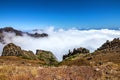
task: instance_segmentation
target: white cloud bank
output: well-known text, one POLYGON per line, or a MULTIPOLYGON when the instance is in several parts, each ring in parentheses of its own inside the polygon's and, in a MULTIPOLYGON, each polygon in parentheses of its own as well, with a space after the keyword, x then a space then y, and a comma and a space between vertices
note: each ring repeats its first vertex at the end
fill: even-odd
MULTIPOLYGON (((31 50, 35 53, 37 48, 38 49, 47 50, 53 52, 55 56, 56 56, 58 60, 62 60, 62 58, 63 54, 67 54, 69 49, 72 50, 74 48, 84 47, 88 49, 92 52, 93 51, 99 47, 107 40, 113 40, 111 39, 120 37, 120 31, 118 30, 110 30, 106 29, 96 30, 82 30, 72 29, 66 30, 60 29, 56 31, 53 27, 50 27, 50 28, 40 31, 35 31, 39 33, 44 32, 49 34, 49 37, 41 38, 33 38, 26 35, 22 36, 24 37, 17 36, 16 37, 14 33, 9 34, 7 33, 3 33, 5 34, 5 38, 4 38, 7 43, 13 42, 14 43, 17 45, 18 45, 23 49, 27 50, 31 50)), ((4 45, 0 44, 0 50, 2 51, 4 45)), ((34 33, 33 31, 32 33, 34 33)))

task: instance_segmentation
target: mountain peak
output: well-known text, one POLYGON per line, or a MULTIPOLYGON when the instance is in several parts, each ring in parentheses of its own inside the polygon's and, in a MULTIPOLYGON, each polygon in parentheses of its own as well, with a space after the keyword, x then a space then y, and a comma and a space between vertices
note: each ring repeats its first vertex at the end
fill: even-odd
POLYGON ((120 39, 119 38, 115 38, 111 41, 107 40, 101 47, 96 50, 96 51, 109 52, 120 52, 120 39))

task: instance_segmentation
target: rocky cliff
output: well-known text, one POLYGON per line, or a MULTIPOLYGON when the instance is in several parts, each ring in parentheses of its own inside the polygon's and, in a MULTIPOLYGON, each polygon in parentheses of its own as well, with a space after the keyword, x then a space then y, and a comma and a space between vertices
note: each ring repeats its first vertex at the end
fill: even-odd
POLYGON ((3 48, 2 56, 21 56, 22 55, 22 51, 20 47, 15 45, 16 44, 10 43, 3 48))
POLYGON ((89 50, 85 48, 80 47, 80 48, 75 49, 74 47, 73 51, 70 51, 69 49, 69 53, 65 55, 63 55, 63 59, 65 59, 71 56, 78 54, 84 54, 89 53, 89 50))
POLYGON ((52 65, 57 63, 57 59, 56 58, 52 53, 53 52, 42 50, 36 50, 36 54, 39 59, 46 62, 47 64, 52 65))
POLYGON ((6 45, 3 49, 2 56, 17 56, 28 59, 37 59, 33 52, 31 51, 22 50, 20 47, 15 45, 16 44, 10 43, 6 45))
POLYGON ((25 59, 36 60, 40 60, 45 62, 45 64, 49 65, 53 65, 57 63, 57 59, 56 58, 53 54, 53 53, 49 51, 39 50, 36 51, 36 55, 31 51, 22 50, 20 47, 15 45, 16 44, 10 43, 6 45, 3 49, 2 56, 15 56, 20 57, 25 59))
POLYGON ((99 80, 119 80, 120 78, 120 47, 119 43, 120 43, 118 38, 116 38, 111 41, 107 41, 99 48, 94 52, 93 53, 89 53, 89 50, 82 48, 75 49, 71 52, 70 50, 69 52, 69 56, 59 63, 58 67, 52 67, 42 66, 46 63, 48 65, 54 64, 53 63, 55 59, 56 61, 56 59, 52 53, 48 51, 41 50, 37 50, 35 56, 32 51, 27 51, 23 50, 18 46, 12 43, 9 44, 4 47, 2 55, 0 58, 0 79, 3 80, 17 80, 15 79, 22 80, 30 80, 28 79, 35 80, 58 80, 99 80), (32 57, 32 59, 33 59, 33 56, 39 60, 31 60, 30 61, 28 57, 32 57), (25 59, 23 59, 23 54, 25 59), (72 57, 72 58, 69 57, 73 56, 72 57), (20 75, 23 74, 25 75, 20 75))
MULTIPOLYGON (((73 53, 74 52, 76 52, 74 49, 73 52, 71 53, 70 50, 68 54, 69 55, 65 55, 63 56, 64 60, 59 64, 63 65, 67 65, 70 66, 74 65, 81 66, 86 65, 97 66, 109 63, 110 62, 115 64, 119 64, 120 62, 120 42, 119 38, 115 38, 111 41, 108 41, 108 40, 99 48, 94 52, 93 53, 83 54, 82 54, 79 52, 81 54, 77 54, 77 55, 74 53, 74 55, 73 53), (69 54, 72 54, 72 55, 69 54)), ((88 49, 87 52, 89 52, 88 49)), ((80 50, 82 50, 81 48, 80 50)), ((84 52, 86 53, 86 51, 84 52)))
POLYGON ((101 47, 96 50, 96 52, 101 52, 105 53, 112 52, 120 53, 120 39, 119 38, 115 38, 111 41, 107 40, 101 47))

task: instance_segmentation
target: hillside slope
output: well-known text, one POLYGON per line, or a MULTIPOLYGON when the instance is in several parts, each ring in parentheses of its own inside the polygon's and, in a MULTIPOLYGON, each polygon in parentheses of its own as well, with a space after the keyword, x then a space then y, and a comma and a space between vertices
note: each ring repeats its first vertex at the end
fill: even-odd
POLYGON ((120 64, 120 42, 119 38, 115 38, 115 39, 112 40, 114 41, 106 41, 106 43, 105 43, 99 48, 94 52, 92 53, 83 54, 85 53, 80 53, 73 55, 72 55, 66 59, 65 59, 59 64, 62 65, 70 65, 68 66, 73 65, 78 65, 76 66, 85 65, 96 65, 94 66, 105 64, 103 63, 111 62, 116 64, 120 64))
POLYGON ((119 38, 116 38, 112 41, 107 41, 99 48, 94 52, 93 53, 89 53, 89 50, 84 48, 73 49, 73 51, 69 51, 68 55, 64 55, 63 61, 58 64, 59 65, 55 64, 53 64, 55 62, 56 63, 56 59, 53 54, 49 51, 39 50, 37 50, 36 54, 33 54, 32 52, 21 50, 21 48, 12 43, 9 44, 4 47, 2 55, 0 58, 0 79, 3 80, 119 80, 120 78, 120 42, 119 38), (30 58, 34 56, 36 58, 30 58), (48 64, 52 64, 52 65, 48 65, 48 64), (47 66, 46 64, 47 61, 47 66))

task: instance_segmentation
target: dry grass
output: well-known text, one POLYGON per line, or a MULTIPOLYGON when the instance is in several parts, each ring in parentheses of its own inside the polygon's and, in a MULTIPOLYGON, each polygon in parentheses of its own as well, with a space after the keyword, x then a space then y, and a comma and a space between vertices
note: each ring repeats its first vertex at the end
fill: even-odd
POLYGON ((70 67, 66 66, 56 67, 37 67, 23 66, 7 65, 1 65, 0 68, 0 80, 92 80, 88 78, 91 77, 92 79, 96 79, 98 80, 97 78, 99 77, 100 79, 101 73, 99 72, 94 72, 95 68, 94 68, 87 66, 82 66, 80 67, 76 66, 70 67))
POLYGON ((68 66, 52 67, 46 67, 25 66, 9 65, 0 65, 0 80, 119 80, 120 78, 120 69, 119 65, 115 64, 110 62, 110 63, 105 64, 101 66, 93 66, 95 67, 87 66, 68 66))
MULTIPOLYGON (((68 64, 74 64, 74 67, 73 65, 65 66, 61 66, 57 67, 41 65, 44 64, 40 61, 32 60, 21 59, 21 58, 10 56, 12 57, 7 56, 9 57, 0 57, 0 80, 119 80, 120 78, 120 64, 117 63, 116 61, 116 60, 113 62, 105 62, 104 64, 96 66, 94 64, 93 66, 87 65, 86 61, 78 59, 81 57, 80 55, 79 58, 76 58, 75 61, 68 61, 68 64), (114 63, 115 61, 116 63, 114 63), (28 65, 29 64, 31 65, 28 65)), ((99 58, 93 58, 95 61, 99 60, 99 58)), ((87 55, 86 57, 82 56, 86 59, 86 58, 91 57, 87 55)), ((93 61, 91 60, 90 60, 91 62, 93 61)), ((108 61, 107 58, 106 60, 108 61)), ((65 64, 67 63, 66 61, 65 64)))
POLYGON ((105 53, 107 54, 103 53, 91 53, 87 54, 81 55, 75 57, 71 56, 70 58, 63 60, 60 64, 59 62, 60 67, 62 65, 73 66, 71 65, 82 66, 89 66, 87 65, 92 66, 98 66, 104 64, 108 62, 112 62, 116 64, 120 65, 120 53, 105 53))
POLYGON ((0 56, 0 65, 12 65, 10 64, 21 66, 39 66, 45 64, 45 62, 38 60, 32 60, 24 59, 19 57, 13 56, 0 56))
POLYGON ((1 65, 0 68, 0 80, 34 80, 38 75, 38 69, 40 68, 37 67, 23 66, 7 65, 1 65))

